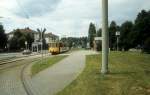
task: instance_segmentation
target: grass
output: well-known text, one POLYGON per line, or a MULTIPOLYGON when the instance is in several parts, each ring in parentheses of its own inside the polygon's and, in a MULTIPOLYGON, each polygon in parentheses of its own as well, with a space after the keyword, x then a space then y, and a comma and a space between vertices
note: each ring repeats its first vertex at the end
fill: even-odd
POLYGON ((66 57, 68 56, 53 56, 55 57, 51 57, 49 58, 43 59, 43 63, 41 63, 42 61, 41 60, 37 62, 33 65, 31 69, 32 75, 33 76, 43 70, 47 68, 60 61, 66 57))
POLYGON ((57 94, 58 95, 150 95, 150 55, 137 53, 125 52, 113 52, 110 54, 109 61, 110 59, 109 67, 110 73, 107 75, 101 75, 100 72, 101 63, 100 65, 101 59, 101 55, 90 55, 86 57, 86 65, 85 69, 82 74, 67 87, 62 91, 57 94))

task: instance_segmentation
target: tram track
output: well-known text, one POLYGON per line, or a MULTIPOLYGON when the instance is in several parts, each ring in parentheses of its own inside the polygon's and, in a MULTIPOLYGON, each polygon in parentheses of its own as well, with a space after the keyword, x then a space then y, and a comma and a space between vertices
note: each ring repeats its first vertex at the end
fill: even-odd
POLYGON ((34 95, 26 79, 25 72, 25 70, 28 66, 29 65, 33 63, 34 62, 36 62, 40 60, 38 58, 29 63, 24 65, 22 69, 21 70, 21 81, 23 85, 24 89, 27 94, 28 95, 34 95))
MULTIPOLYGON (((29 65, 33 64, 33 63, 35 63, 41 60, 41 57, 36 58, 36 59, 32 60, 30 63, 24 65, 23 68, 21 69, 21 82, 22 82, 25 91, 26 91, 27 95, 37 95, 37 93, 33 90, 32 85, 31 83, 28 82, 29 80, 26 78, 31 76, 27 76, 25 75, 27 73, 25 71, 28 68, 29 65), (36 93, 36 94, 35 93, 36 93)), ((48 58, 47 56, 46 58, 48 58)), ((39 94, 38 95, 39 95, 39 94)))
MULTIPOLYGON (((17 63, 24 60, 29 58, 33 56, 37 56, 35 55, 26 55, 28 56, 23 56, 15 58, 10 59, 4 58, 6 59, 0 59, 0 70, 2 70, 13 66, 20 65, 22 64, 15 64, 17 63)), ((37 55, 38 55, 38 54, 37 53, 37 55)))
POLYGON ((41 55, 37 55, 39 56, 33 56, 25 58, 24 59, 19 61, 19 60, 15 62, 11 62, 14 64, 5 63, 7 64, 0 65, 0 67, 4 67, 5 68, 0 68, 0 93, 1 91, 0 95, 13 95, 11 94, 16 95, 38 95, 34 93, 36 93, 36 92, 34 88, 32 88, 32 84, 29 79, 30 76, 27 75, 26 70, 27 72, 26 67, 28 70, 28 66, 31 65, 36 62, 41 60, 41 55), (21 92, 22 92, 22 94, 18 94, 21 92))
POLYGON ((13 65, 12 64, 11 67, 9 63, 9 67, 2 69, 2 70, 0 69, 0 93, 1 91, 0 95, 31 95, 33 94, 29 93, 29 88, 26 81, 25 82, 25 78, 26 76, 24 74, 25 68, 30 64, 40 59, 38 58, 40 57, 35 57, 37 58, 31 58, 31 59, 29 58, 18 62, 14 62, 13 65))

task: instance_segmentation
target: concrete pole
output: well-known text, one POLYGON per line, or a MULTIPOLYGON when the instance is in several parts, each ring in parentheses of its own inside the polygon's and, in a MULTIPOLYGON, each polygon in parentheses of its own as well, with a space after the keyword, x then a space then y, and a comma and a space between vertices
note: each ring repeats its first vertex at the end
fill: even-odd
POLYGON ((117 51, 119 51, 119 45, 118 47, 119 40, 119 36, 117 36, 117 51))
POLYGON ((102 64, 101 73, 103 74, 107 74, 108 72, 108 60, 109 46, 109 40, 108 25, 108 0, 102 0, 102 64))
POLYGON ((40 63, 43 63, 43 40, 42 29, 41 30, 41 47, 42 59, 41 58, 42 62, 40 63))

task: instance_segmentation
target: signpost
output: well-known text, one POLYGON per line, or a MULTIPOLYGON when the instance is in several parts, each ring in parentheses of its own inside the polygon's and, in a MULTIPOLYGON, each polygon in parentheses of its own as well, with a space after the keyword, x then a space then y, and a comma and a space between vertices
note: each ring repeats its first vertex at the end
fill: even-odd
POLYGON ((108 0, 102 0, 102 64, 101 73, 104 74, 108 73, 108 60, 109 46, 109 41, 108 26, 108 0))
POLYGON ((116 32, 117 42, 117 51, 119 51, 119 46, 118 46, 120 33, 119 31, 116 32))
POLYGON ((101 41, 102 39, 102 37, 95 37, 94 40, 97 41, 101 41))

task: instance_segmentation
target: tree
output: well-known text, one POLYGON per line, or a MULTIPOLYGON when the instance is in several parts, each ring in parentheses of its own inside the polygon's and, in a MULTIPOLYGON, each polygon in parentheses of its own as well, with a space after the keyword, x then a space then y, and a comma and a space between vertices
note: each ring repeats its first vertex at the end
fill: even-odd
POLYGON ((94 24, 92 23, 90 23, 88 35, 88 39, 90 44, 90 46, 92 49, 94 45, 93 44, 94 38, 96 35, 96 28, 94 24))
POLYGON ((10 49, 13 50, 17 50, 18 49, 17 45, 18 47, 18 40, 17 42, 18 38, 15 36, 13 36, 9 41, 10 49))
POLYGON ((21 30, 21 29, 17 29, 13 31, 14 33, 13 32, 13 37, 11 38, 9 42, 10 46, 10 49, 14 50, 18 50, 26 48, 25 47, 25 41, 27 41, 28 45, 29 50, 30 49, 33 41, 34 41, 34 34, 31 32, 27 32, 24 28, 24 31, 21 30))
MULTIPOLYGON (((102 49, 102 41, 96 41, 96 49, 97 51, 101 51, 102 49)), ((96 34, 97 37, 102 37, 102 29, 101 28, 99 29, 98 30, 96 34)))
POLYGON ((117 49, 116 48, 116 35, 117 29, 117 25, 115 21, 112 21, 109 28, 109 46, 111 50, 117 49))
POLYGON ((148 37, 144 42, 144 51, 148 53, 150 53, 150 37, 148 37))
POLYGON ((120 44, 123 50, 124 49, 126 51, 130 49, 131 47, 132 49, 132 43, 133 45, 132 40, 133 38, 132 37, 134 33, 133 32, 133 23, 131 21, 127 21, 122 24, 120 29, 121 29, 120 35, 121 33, 120 38, 120 44))
POLYGON ((13 36, 9 42, 10 44, 10 49, 15 50, 20 50, 21 48, 25 48, 25 43, 26 39, 24 34, 19 30, 21 29, 17 29, 13 31, 15 32, 14 33, 13 36))
POLYGON ((87 44, 87 37, 81 37, 81 41, 80 39, 82 46, 82 48, 86 48, 87 44))
POLYGON ((96 36, 98 37, 102 37, 102 29, 101 28, 97 31, 96 36))
POLYGON ((29 46, 29 49, 31 47, 33 42, 34 42, 34 34, 30 32, 27 32, 25 36, 25 38, 29 46))
POLYGON ((139 39, 135 42, 140 45, 141 45, 143 52, 148 52, 150 51, 146 49, 148 49, 148 47, 150 47, 148 44, 150 35, 150 11, 142 10, 137 16, 136 21, 135 19, 135 24, 134 28, 137 33, 137 37, 138 35, 137 39, 139 39))
POLYGON ((67 38, 61 38, 61 42, 62 42, 71 49, 73 46, 74 48, 79 47, 86 48, 87 42, 87 37, 69 37, 67 38))
POLYGON ((6 36, 5 31, 2 24, 0 24, 0 49, 4 49, 6 47, 7 41, 7 34, 6 36))

